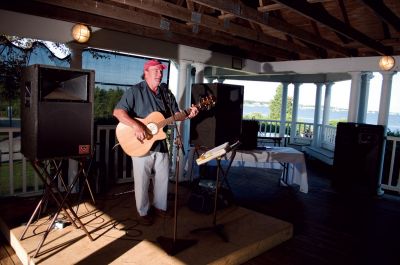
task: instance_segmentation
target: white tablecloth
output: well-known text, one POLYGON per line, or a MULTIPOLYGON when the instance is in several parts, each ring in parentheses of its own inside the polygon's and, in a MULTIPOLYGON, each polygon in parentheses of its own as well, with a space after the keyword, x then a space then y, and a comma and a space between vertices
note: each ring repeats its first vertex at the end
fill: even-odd
POLYGON ((293 148, 289 147, 274 147, 263 150, 238 150, 234 159, 231 166, 248 167, 256 167, 269 168, 273 167, 273 163, 278 163, 281 167, 281 163, 288 163, 290 167, 287 181, 289 185, 290 184, 296 184, 300 186, 300 191, 308 194, 308 179, 307 172, 304 155, 303 153, 293 148))

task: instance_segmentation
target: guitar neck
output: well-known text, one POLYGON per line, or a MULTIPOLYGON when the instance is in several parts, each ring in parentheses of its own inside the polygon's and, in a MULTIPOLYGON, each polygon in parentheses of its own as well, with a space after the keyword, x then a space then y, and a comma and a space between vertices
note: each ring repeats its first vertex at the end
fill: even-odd
POLYGON ((185 110, 175 114, 172 116, 164 120, 159 123, 160 127, 163 127, 174 122, 174 120, 182 120, 186 118, 189 114, 190 112, 190 108, 189 108, 185 110))
MULTIPOLYGON (((160 122, 159 123, 159 127, 163 128, 164 127, 168 124, 172 124, 174 121, 175 120, 184 120, 190 113, 191 108, 188 108, 176 114, 160 122)), ((202 110, 205 104, 205 102, 201 103, 201 102, 195 105, 195 107, 197 107, 199 111, 202 110)), ((210 101, 208 102, 212 102, 214 101, 210 101)))

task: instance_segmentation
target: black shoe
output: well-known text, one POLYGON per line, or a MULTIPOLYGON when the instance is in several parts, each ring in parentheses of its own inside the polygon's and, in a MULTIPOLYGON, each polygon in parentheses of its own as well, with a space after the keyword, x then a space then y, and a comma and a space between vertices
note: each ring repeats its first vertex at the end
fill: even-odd
POLYGON ((164 218, 171 217, 173 216, 170 212, 156 208, 157 207, 152 206, 151 211, 152 214, 156 216, 164 218))
POLYGON ((140 217, 139 222, 140 224, 146 226, 151 226, 153 223, 153 218, 148 214, 144 216, 140 216, 139 219, 140 217))

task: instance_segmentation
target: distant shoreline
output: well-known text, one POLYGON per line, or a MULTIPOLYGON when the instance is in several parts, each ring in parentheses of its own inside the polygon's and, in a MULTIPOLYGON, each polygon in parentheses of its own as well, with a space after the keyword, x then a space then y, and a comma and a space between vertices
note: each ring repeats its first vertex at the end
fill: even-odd
MULTIPOLYGON (((248 101, 244 101, 243 106, 250 107, 265 107, 269 108, 269 102, 248 101)), ((335 111, 339 112, 343 111, 347 113, 348 109, 339 107, 332 107, 331 105, 331 111, 335 111)), ((299 108, 306 109, 314 109, 314 106, 312 105, 303 105, 299 104, 299 108)), ((390 112, 389 115, 393 115, 395 116, 399 115, 400 117, 400 112, 390 112)), ((368 113, 378 113, 378 110, 374 110, 372 111, 368 111, 368 113)))
MULTIPOLYGON (((254 113, 261 113, 262 115, 269 116, 269 104, 246 104, 246 101, 243 106, 243 116, 254 113)), ((314 106, 309 106, 305 107, 303 106, 299 106, 298 111, 298 122, 313 123, 314 119, 314 106)), ((389 113, 388 127, 391 131, 395 131, 400 130, 400 113, 389 113)), ((348 115, 348 109, 333 109, 330 113, 329 121, 336 120, 346 120, 348 115)), ((369 111, 367 114, 366 123, 371 124, 376 124, 378 119, 378 111, 369 111)))

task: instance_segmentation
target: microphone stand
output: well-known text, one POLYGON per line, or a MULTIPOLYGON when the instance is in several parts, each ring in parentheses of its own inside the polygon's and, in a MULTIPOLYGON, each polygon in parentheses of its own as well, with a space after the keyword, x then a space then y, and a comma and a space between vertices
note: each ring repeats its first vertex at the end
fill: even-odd
POLYGON ((178 227, 177 223, 178 209, 178 191, 180 160, 180 155, 179 150, 182 150, 183 155, 185 155, 184 147, 182 149, 182 138, 178 128, 176 119, 172 109, 171 103, 171 99, 169 96, 167 101, 162 88, 159 87, 164 103, 167 102, 167 106, 173 119, 173 126, 176 132, 176 143, 177 151, 175 167, 175 184, 174 207, 174 221, 173 238, 163 237, 165 236, 158 236, 157 241, 166 253, 172 256, 189 247, 197 243, 197 240, 183 239, 177 239, 177 235, 178 227))

